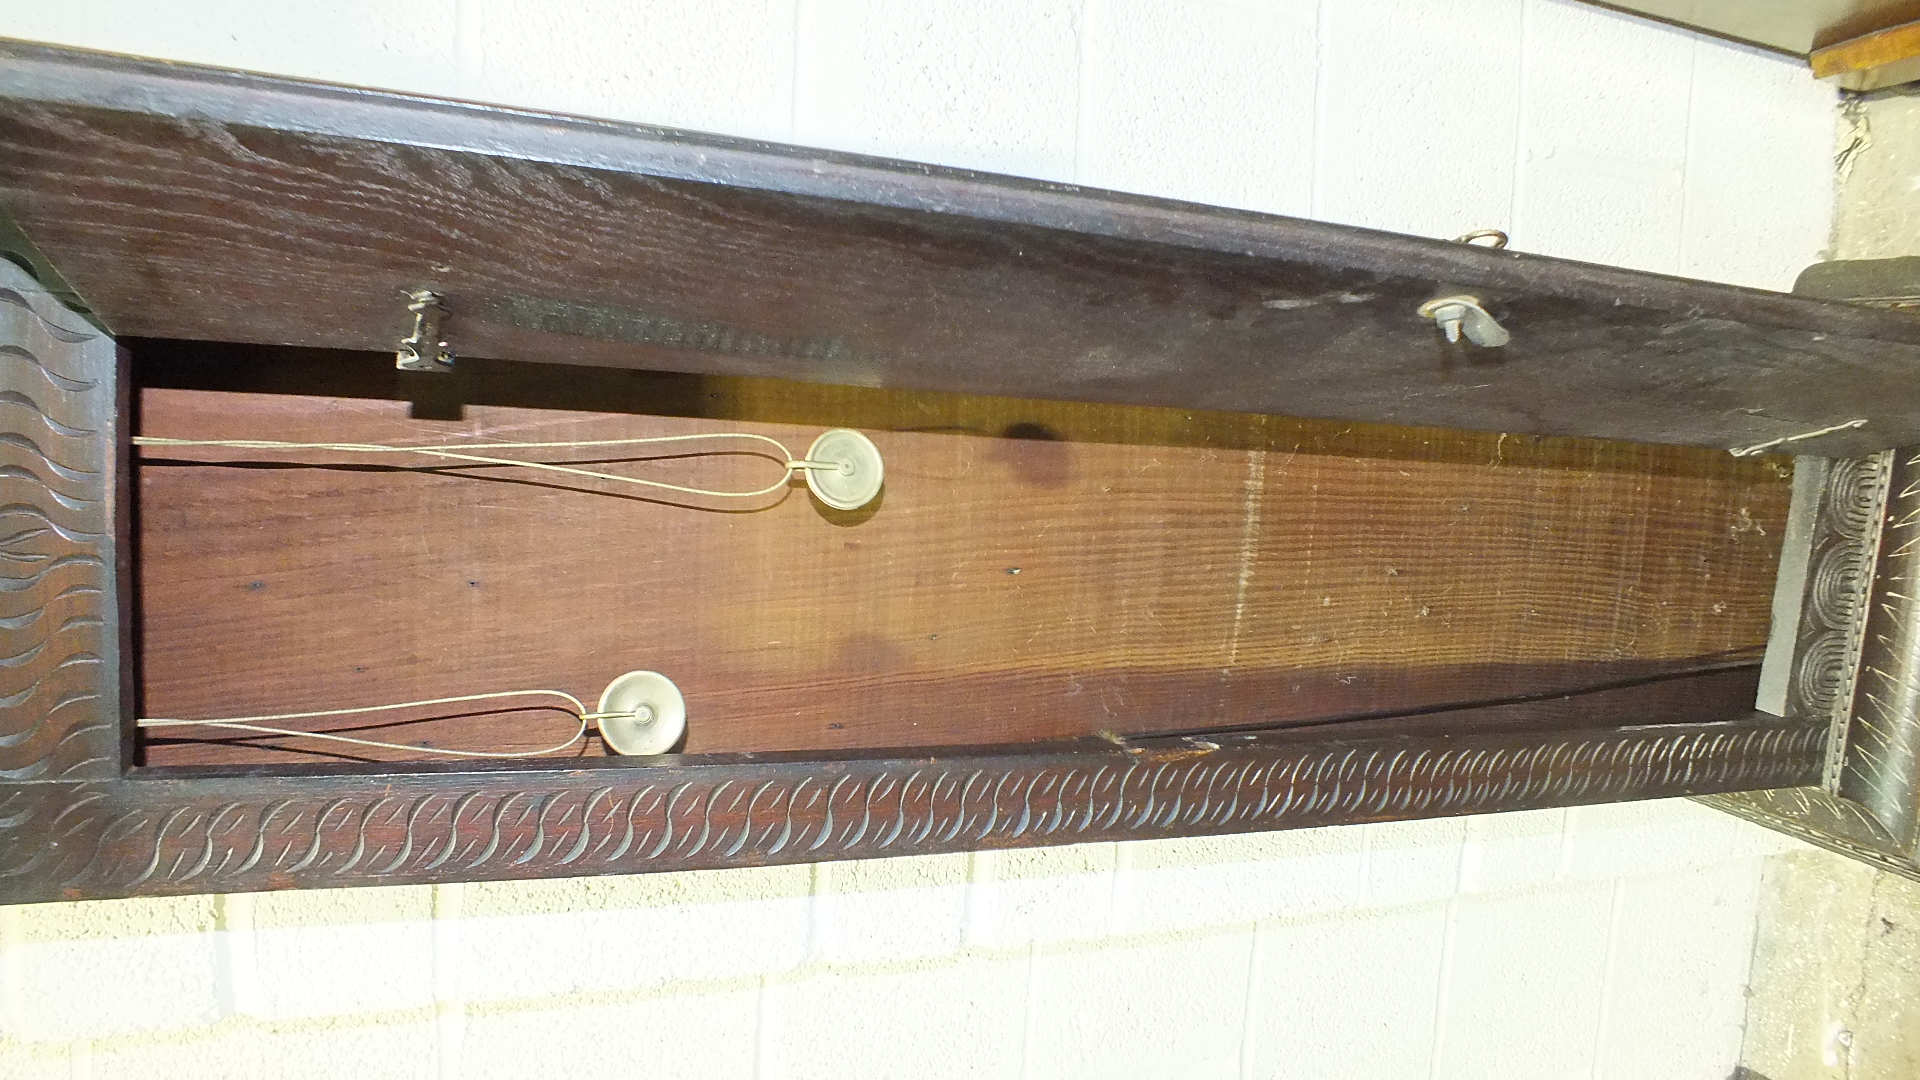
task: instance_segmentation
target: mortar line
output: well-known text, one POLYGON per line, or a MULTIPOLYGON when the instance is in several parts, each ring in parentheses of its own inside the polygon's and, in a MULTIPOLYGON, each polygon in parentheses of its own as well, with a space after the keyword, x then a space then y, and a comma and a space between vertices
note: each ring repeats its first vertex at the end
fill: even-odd
POLYGON ((1533 0, 1521 0, 1518 33, 1519 52, 1517 70, 1513 165, 1506 230, 1509 234, 1523 234, 1522 217, 1524 212, 1528 166, 1528 142, 1527 138, 1528 98, 1527 90, 1532 60, 1531 45, 1533 0))
POLYGON ((764 974, 759 977, 755 1000, 754 1041, 751 1074, 756 1080, 768 1080, 770 1063, 767 1051, 769 1038, 768 1001, 770 990, 770 976, 764 974))
POLYGON ((1594 1035, 1591 1046, 1589 1075, 1597 1080, 1603 1073, 1603 1065, 1605 1034, 1613 1000, 1618 967, 1617 954, 1620 939, 1619 928, 1625 883, 1623 878, 1614 878, 1611 891, 1598 1005, 1596 1010, 1594 1035))
POLYGON ((832 863, 811 863, 809 876, 811 887, 808 902, 808 937, 806 953, 806 964, 810 966, 823 962, 826 949, 826 925, 831 913, 832 863))
POLYGON ((459 954, 464 938, 463 908, 464 888, 461 884, 437 884, 432 887, 432 956, 437 1062, 437 1074, 440 1080, 460 1080, 463 1069, 464 1040, 466 1025, 466 1002, 459 969, 459 954))
POLYGON ((792 0, 791 14, 792 24, 792 36, 790 58, 788 137, 794 144, 801 144, 801 108, 803 79, 803 59, 805 54, 806 22, 805 16, 806 0, 792 0))
POLYGON ((1030 1080, 1034 1073, 1032 1059, 1034 1018, 1036 1006, 1035 986, 1037 979, 1036 965, 1037 944, 1029 942, 1026 949, 1026 977, 1020 1052, 1020 1075, 1023 1080, 1030 1080))
POLYGON ((1459 893, 1466 879, 1466 867, 1470 841, 1463 836, 1457 861, 1454 893, 1448 897, 1443 925, 1440 961, 1438 967, 1433 1020, 1433 1033, 1429 1043, 1428 1078, 1432 1080, 1438 1076, 1445 1041, 1447 1012, 1455 946, 1456 928, 1459 912, 1459 893))
POLYGON ((1694 116, 1698 91, 1698 57, 1704 42, 1697 39, 1690 42, 1688 57, 1688 83, 1683 124, 1682 156, 1680 176, 1680 209, 1677 233, 1677 244, 1675 273, 1686 274, 1691 272, 1692 245, 1689 241, 1689 228, 1692 216, 1692 169, 1695 133, 1694 116))
POLYGON ((480 29, 484 16, 481 10, 484 0, 457 0, 455 12, 454 47, 455 81, 461 95, 471 100, 483 100, 484 50, 480 29))
POLYGON ((0 904, 0 1033, 22 1032, 24 1017, 24 961, 21 953, 24 946, 20 907, 0 904))
POLYGON ((1315 78, 1313 96, 1313 127, 1310 142, 1312 159, 1310 163, 1308 216, 1316 221, 1324 218, 1324 171, 1326 158, 1328 77, 1328 0, 1319 0, 1315 12, 1315 78))
POLYGON ((1079 8, 1076 28, 1076 71, 1074 129, 1071 169, 1073 183, 1085 184, 1084 164, 1085 154, 1084 146, 1087 135, 1086 113, 1087 97, 1086 85, 1089 71, 1089 24, 1096 0, 1083 0, 1079 8))
POLYGON ((1242 1020, 1242 1030, 1239 1051, 1239 1075, 1242 1080, 1252 1080, 1256 1063, 1256 1039, 1258 1030, 1258 1014, 1262 969, 1261 962, 1266 925, 1264 920, 1255 920, 1250 938, 1250 951, 1242 1020))
POLYGON ((259 1011, 257 943, 253 894, 245 893, 219 895, 215 899, 216 925, 215 948, 218 965, 216 991, 223 1013, 253 1015, 259 1011))

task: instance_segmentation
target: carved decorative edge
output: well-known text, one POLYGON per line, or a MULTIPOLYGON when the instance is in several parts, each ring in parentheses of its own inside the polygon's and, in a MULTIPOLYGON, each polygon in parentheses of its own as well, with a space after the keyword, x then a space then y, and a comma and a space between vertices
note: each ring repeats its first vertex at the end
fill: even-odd
POLYGON ((1796 485, 1796 499, 1814 498, 1805 581, 1787 688, 1787 715, 1822 719, 1832 726, 1835 737, 1829 740, 1823 785, 1831 787, 1837 780, 1846 747, 1866 614, 1884 517, 1891 452, 1857 460, 1837 460, 1825 463, 1824 482, 1810 486, 1796 485))
POLYGON ((1832 790, 1867 809, 1903 851, 1913 851, 1920 814, 1920 643, 1920 451, 1909 447, 1893 454, 1870 600, 1864 611, 1864 626, 1841 770, 1832 790))
POLYGON ((1703 796, 1698 800, 1702 803, 1876 867, 1920 882, 1920 860, 1901 850, 1876 820, 1857 804, 1813 787, 1703 796))
POLYGON ((116 343, 63 306, 15 263, 0 258, 0 780, 26 782, 117 776, 122 766, 120 575, 114 538, 119 503, 116 429, 121 408, 116 343))
POLYGON ((1832 724, 1821 785, 1804 789, 1715 796, 1708 804, 1905 876, 1920 876, 1920 611, 1920 451, 1908 447, 1860 460, 1827 462, 1825 483, 1796 488, 1796 517, 1807 510, 1799 500, 1817 498, 1786 699, 1788 716, 1832 724))
POLYGON ((304 776, 147 779, 0 787, 0 903, 160 894, 649 872, 1296 828, 1789 786, 1816 780, 1825 725, 1755 713, 1740 721, 1554 732, 1333 739, 1322 736, 1239 737, 1214 743, 1163 742, 1130 750, 1070 748, 938 758, 724 763, 304 776))

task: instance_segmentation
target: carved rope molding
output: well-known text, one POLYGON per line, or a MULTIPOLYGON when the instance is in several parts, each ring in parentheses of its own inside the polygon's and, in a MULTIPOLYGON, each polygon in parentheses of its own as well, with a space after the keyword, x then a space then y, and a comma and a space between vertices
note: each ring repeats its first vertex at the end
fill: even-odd
POLYGON ((1256 831, 1809 784, 1818 776, 1823 725, 1756 715, 1744 721, 1539 734, 1453 735, 1352 740, 1236 737, 1228 746, 1160 745, 1131 751, 1068 749, 936 759, 794 761, 284 777, 235 776, 18 786, 0 793, 0 903, 150 894, 625 873, 933 853, 988 848, 1256 831))
POLYGON ((46 781, 115 776, 121 769, 121 747, 118 574, 112 545, 116 508, 114 453, 118 403, 115 343, 65 308, 13 262, 0 258, 0 781, 46 781))

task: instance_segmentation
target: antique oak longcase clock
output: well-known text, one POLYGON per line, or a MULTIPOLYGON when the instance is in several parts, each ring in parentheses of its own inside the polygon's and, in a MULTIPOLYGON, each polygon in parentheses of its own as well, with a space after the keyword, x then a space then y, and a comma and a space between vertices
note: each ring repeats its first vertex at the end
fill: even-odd
POLYGON ((1598 267, 1503 250, 1500 236, 1443 241, 820 151, 16 44, 0 47, 0 902, 650 871, 1248 831, 1694 794, 1900 869, 1913 867, 1915 774, 1905 539, 1920 430, 1920 323, 1907 313, 1598 267))

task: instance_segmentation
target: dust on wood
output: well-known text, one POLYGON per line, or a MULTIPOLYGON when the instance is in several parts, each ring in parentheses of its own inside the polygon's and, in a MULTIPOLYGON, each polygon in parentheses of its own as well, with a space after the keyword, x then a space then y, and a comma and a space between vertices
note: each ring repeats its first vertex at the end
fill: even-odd
MULTIPOLYGON (((479 366, 460 420, 412 419, 406 401, 349 396, 321 377, 304 394, 215 392, 161 377, 140 394, 143 435, 396 442, 615 438, 708 431, 764 432, 799 452, 826 425, 864 429, 885 453, 888 482, 879 507, 851 514, 823 509, 800 486, 763 509, 683 505, 494 469, 391 469, 319 454, 256 456, 234 466, 147 462, 138 470, 144 715, 195 717, 347 706, 521 687, 561 688, 591 702, 611 677, 637 667, 669 673, 689 699, 691 752, 989 743, 1279 721, 1479 699, 1687 666, 1701 658, 1756 653, 1763 643, 1788 487, 1777 461, 1739 461, 1720 451, 1305 421, 1258 416, 857 389, 761 380, 583 372, 564 390, 513 365, 479 366)), ((567 718, 517 712, 376 731, 435 746, 526 748, 553 742, 567 718)), ((675 482, 756 487, 778 472, 766 458, 678 457, 612 466, 675 482)), ((319 747, 152 742, 149 764, 313 759, 319 747)), ((168 460, 231 458, 226 452, 167 451, 168 460)), ((615 455, 581 450, 555 460, 600 461, 615 455)))

